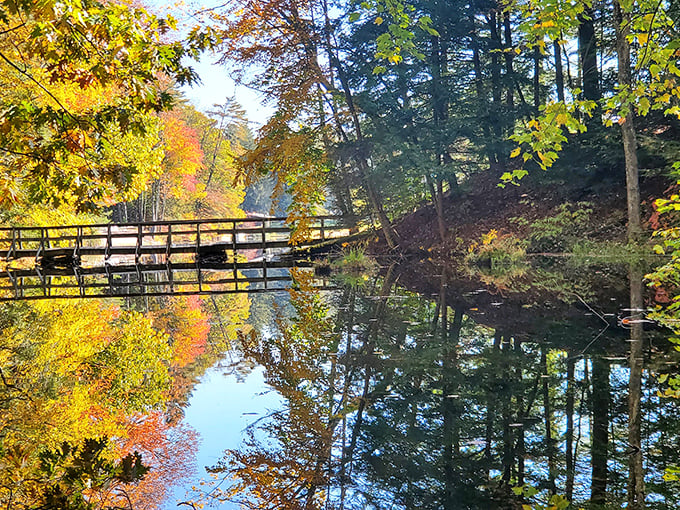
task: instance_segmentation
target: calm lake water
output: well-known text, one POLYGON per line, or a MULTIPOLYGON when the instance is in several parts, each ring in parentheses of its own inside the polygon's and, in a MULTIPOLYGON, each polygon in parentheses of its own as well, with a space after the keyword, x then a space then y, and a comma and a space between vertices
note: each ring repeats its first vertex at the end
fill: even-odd
POLYGON ((84 501, 96 508, 188 508, 203 502, 223 508, 395 509, 538 508, 571 500, 576 508, 679 508, 680 413, 672 382, 680 373, 680 359, 666 330, 647 312, 665 301, 665 296, 642 285, 648 267, 641 263, 611 265, 566 259, 536 259, 530 266, 438 268, 427 262, 387 265, 354 275, 328 276, 327 269, 292 269, 293 287, 279 292, 184 299, 180 304, 174 298, 13 302, 2 304, 2 448, 0 497, 7 508, 85 508, 84 501), (135 452, 146 472, 119 460, 135 452), (162 326, 170 337, 153 335, 162 326))

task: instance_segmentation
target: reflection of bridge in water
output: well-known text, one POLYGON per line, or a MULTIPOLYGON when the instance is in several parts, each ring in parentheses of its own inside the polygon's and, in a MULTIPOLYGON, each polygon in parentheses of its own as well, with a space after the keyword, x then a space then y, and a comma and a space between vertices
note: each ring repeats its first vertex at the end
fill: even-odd
MULTIPOLYGON (((107 224, 92 225, 0 228, 0 257, 10 262, 6 270, 0 274, 0 300, 133 296, 148 296, 276 291, 288 288, 292 284, 291 268, 310 268, 312 263, 281 256, 290 251, 291 229, 282 217, 158 222, 113 225, 107 224), (23 268, 28 260, 33 267, 23 268)), ((349 234, 337 217, 324 216, 311 219, 306 238, 298 242, 298 246, 308 247, 349 234)), ((319 288, 326 288, 327 281, 318 278, 314 284, 319 288)))

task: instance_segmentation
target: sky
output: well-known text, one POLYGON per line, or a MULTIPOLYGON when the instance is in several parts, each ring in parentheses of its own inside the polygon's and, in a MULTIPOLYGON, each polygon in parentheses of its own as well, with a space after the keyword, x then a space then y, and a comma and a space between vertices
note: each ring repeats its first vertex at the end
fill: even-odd
MULTIPOLYGON (((213 367, 202 377, 201 381, 194 389, 185 413, 184 421, 199 432, 201 440, 197 457, 198 475, 195 480, 187 480, 189 486, 198 484, 202 478, 207 479, 204 467, 214 465, 220 460, 225 449, 236 448, 240 445, 244 430, 252 423, 273 410, 279 409, 282 404, 281 398, 265 385, 262 368, 257 368, 240 382, 233 374, 225 375, 221 368, 213 367)), ((186 500, 185 489, 177 487, 173 496, 167 501, 165 510, 177 509, 175 500, 186 500)), ((236 505, 225 503, 220 506, 210 508, 225 510, 238 509, 236 505)))
MULTIPOLYGON (((202 83, 182 87, 183 93, 196 108, 204 113, 211 109, 213 105, 223 103, 226 98, 234 98, 244 109, 253 129, 262 126, 273 112, 272 108, 266 105, 258 92, 237 83, 232 79, 230 70, 227 65, 217 64, 219 56, 206 52, 199 61, 190 61, 186 63, 196 70, 202 83)), ((145 0, 150 10, 161 16, 170 15, 177 19, 180 32, 185 31, 197 23, 197 19, 193 17, 193 13, 223 4, 225 0, 206 0, 202 2, 180 1, 171 3, 160 0, 145 0)))
POLYGON ((199 62, 191 63, 201 78, 201 83, 191 87, 187 86, 182 87, 184 94, 194 106, 202 112, 206 112, 215 104, 223 103, 226 98, 233 98, 244 108, 251 127, 254 129, 263 125, 272 113, 272 109, 266 105, 257 92, 241 85, 237 85, 230 77, 229 69, 214 63, 218 57, 207 55, 199 62))

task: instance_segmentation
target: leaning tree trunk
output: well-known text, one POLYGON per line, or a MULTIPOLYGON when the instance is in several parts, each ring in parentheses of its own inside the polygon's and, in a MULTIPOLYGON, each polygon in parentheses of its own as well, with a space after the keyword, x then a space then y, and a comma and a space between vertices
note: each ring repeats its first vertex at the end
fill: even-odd
POLYGON ((565 495, 570 502, 573 497, 575 470, 574 466, 575 454, 573 445, 574 443, 574 422, 575 384, 574 378, 575 366, 575 359, 571 350, 569 349, 567 363, 567 381, 565 410, 566 414, 566 426, 565 441, 566 459, 565 463, 566 473, 566 478, 565 495))

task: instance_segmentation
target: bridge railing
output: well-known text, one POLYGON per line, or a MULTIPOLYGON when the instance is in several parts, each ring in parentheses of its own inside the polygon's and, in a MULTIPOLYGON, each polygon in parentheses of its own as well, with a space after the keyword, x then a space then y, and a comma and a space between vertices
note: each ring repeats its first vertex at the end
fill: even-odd
MULTIPOLYGON (((53 299, 158 296, 166 296, 191 294, 212 295, 242 293, 278 292, 288 290, 294 281, 293 268, 313 273, 312 263, 307 261, 263 261, 245 261, 214 268, 205 268, 193 263, 104 266, 88 268, 38 268, 12 270, 0 273, 0 301, 53 299)), ((333 283, 323 277, 313 277, 312 284, 317 289, 334 288, 333 283)))
MULTIPOLYGON (((113 256, 133 256, 137 262, 144 255, 164 255, 168 258, 175 253, 189 253, 200 254, 203 246, 216 246, 236 252, 240 250, 278 248, 288 246, 293 227, 282 217, 265 217, 261 218, 230 218, 123 223, 119 224, 59 225, 36 227, 0 227, 0 257, 8 260, 26 257, 42 258, 48 253, 52 256, 77 257, 92 255, 104 256, 106 260, 113 256)), ((349 230, 343 225, 341 216, 314 216, 307 230, 309 236, 299 244, 305 245, 348 234, 349 230)))

